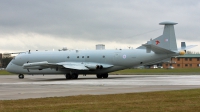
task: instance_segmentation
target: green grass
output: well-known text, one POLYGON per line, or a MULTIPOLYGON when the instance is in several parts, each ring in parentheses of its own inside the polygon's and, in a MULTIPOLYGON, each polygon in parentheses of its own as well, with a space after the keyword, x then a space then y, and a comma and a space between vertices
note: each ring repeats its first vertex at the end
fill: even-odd
POLYGON ((157 92, 135 93, 123 94, 101 95, 86 95, 76 96, 60 97, 46 98, 34 99, 16 100, 0 101, 0 111, 3 112, 25 112, 34 111, 43 112, 41 111, 50 112, 56 111, 61 112, 108 112, 106 111, 119 112, 121 111, 126 112, 132 112, 130 111, 139 112, 174 112, 200 112, 200 89, 195 89, 191 90, 185 90, 169 91, 157 92))
POLYGON ((184 69, 127 69, 119 71, 113 72, 110 74, 200 74, 200 68, 186 68, 184 69))
POLYGON ((8 72, 5 70, 0 70, 0 75, 12 75, 13 73, 8 72))

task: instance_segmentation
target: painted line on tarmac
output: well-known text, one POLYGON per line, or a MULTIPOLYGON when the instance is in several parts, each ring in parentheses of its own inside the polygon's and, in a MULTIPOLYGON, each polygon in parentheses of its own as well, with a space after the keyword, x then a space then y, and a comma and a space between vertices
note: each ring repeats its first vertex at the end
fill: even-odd
POLYGON ((102 85, 106 86, 106 85, 110 86, 114 85, 113 86, 119 85, 117 86, 123 85, 127 85, 128 87, 128 85, 132 86, 137 85, 200 85, 200 81, 198 80, 196 80, 192 79, 194 80, 182 79, 171 79, 167 80, 116 80, 118 81, 114 80, 109 80, 111 81, 105 80, 83 80, 85 81, 81 80, 82 81, 78 80, 73 80, 69 81, 71 80, 63 81, 54 81, 48 82, 50 81, 36 82, 23 82, 7 83, 0 83, 0 85, 18 85, 23 84, 28 85, 26 84, 31 85, 38 84, 43 85, 41 84, 54 85, 58 84, 75 85, 92 85, 97 86, 102 85))

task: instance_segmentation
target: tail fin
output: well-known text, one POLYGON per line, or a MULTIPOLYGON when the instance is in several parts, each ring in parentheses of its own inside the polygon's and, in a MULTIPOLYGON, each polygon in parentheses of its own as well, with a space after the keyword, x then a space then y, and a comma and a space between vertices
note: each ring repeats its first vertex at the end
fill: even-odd
POLYGON ((154 39, 153 41, 155 41, 154 44, 155 45, 156 45, 163 48, 173 51, 177 51, 177 46, 175 33, 174 26, 175 25, 178 23, 170 22, 162 22, 158 24, 162 25, 166 25, 164 26, 163 35, 160 36, 154 39))
MULTIPOLYGON (((151 39, 151 44, 171 51, 177 51, 177 46, 175 33, 174 26, 175 25, 178 23, 170 22, 162 22, 158 24, 161 25, 165 25, 164 27, 163 34, 160 36, 152 40, 151 39)), ((142 47, 138 47, 137 49, 141 49, 145 47, 140 46, 142 47)))

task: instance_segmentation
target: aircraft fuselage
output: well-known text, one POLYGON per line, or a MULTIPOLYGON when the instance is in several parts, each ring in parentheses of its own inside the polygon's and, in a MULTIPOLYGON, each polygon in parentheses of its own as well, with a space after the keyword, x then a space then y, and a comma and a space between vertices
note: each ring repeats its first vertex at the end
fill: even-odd
POLYGON ((118 49, 116 50, 78 50, 58 51, 38 51, 21 53, 14 58, 8 66, 7 69, 10 73, 11 72, 19 74, 63 74, 71 72, 75 72, 79 74, 98 74, 107 73, 115 71, 133 67, 136 66, 148 64, 148 63, 158 61, 178 54, 168 54, 170 55, 162 54, 155 54, 154 52, 148 53, 147 54, 145 49, 118 49), (35 69, 30 69, 28 70, 23 68, 23 65, 26 63, 43 62, 41 61, 46 61, 49 63, 71 62, 77 62, 83 64, 91 63, 104 64, 108 64, 113 65, 112 67, 100 69, 88 70, 80 70, 60 68, 52 68, 40 69, 36 67, 35 69))

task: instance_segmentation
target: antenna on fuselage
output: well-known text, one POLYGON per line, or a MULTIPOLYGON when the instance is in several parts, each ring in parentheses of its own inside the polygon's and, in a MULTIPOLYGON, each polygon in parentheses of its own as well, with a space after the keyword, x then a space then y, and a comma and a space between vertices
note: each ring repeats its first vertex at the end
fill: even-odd
POLYGON ((28 53, 30 54, 30 49, 28 53))

